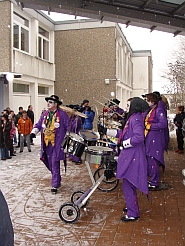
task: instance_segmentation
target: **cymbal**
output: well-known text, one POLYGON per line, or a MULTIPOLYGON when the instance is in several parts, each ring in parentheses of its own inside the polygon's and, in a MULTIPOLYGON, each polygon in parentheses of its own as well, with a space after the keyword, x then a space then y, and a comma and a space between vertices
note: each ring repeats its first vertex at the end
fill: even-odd
POLYGON ((63 106, 64 105, 60 106, 61 109, 68 113, 72 113, 71 114, 85 118, 88 118, 88 116, 74 109, 69 108, 71 107, 63 106))
POLYGON ((75 110, 69 107, 63 106, 64 105, 60 106, 60 110, 61 109, 69 113, 74 114, 75 110))
POLYGON ((88 116, 76 110, 74 110, 74 115, 79 116, 83 118, 88 118, 88 116))
POLYGON ((122 125, 122 124, 116 121, 111 120, 107 120, 106 123, 107 124, 111 126, 117 126, 121 127, 122 125))

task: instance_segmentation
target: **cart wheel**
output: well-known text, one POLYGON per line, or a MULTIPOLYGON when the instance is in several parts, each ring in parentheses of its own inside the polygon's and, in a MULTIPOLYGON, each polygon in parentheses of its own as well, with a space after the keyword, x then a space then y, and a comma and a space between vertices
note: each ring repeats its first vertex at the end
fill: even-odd
POLYGON ((68 202, 69 203, 65 203, 62 205, 61 206, 59 210, 59 216, 61 220, 67 223, 73 223, 77 221, 80 216, 80 209, 75 204, 68 202))
MULTIPOLYGON (((73 193, 71 197, 71 202, 75 204, 80 197, 84 194, 84 191, 77 191, 73 193)), ((88 199, 85 204, 81 206, 81 208, 85 208, 89 203, 90 199, 88 199)))
MULTIPOLYGON (((116 179, 116 175, 112 175, 114 176, 109 179, 105 179, 107 178, 105 176, 104 178, 100 184, 97 188, 102 191, 105 192, 110 192, 114 190, 118 185, 119 181, 120 180, 116 179)), ((104 176, 105 171, 105 167, 99 167, 95 172, 93 176, 95 181, 97 181, 103 174, 104 176)))

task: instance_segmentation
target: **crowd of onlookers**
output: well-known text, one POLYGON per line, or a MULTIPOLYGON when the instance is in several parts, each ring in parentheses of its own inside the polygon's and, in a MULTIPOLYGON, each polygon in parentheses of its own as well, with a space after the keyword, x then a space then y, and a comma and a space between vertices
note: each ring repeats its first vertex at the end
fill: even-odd
POLYGON ((24 147, 27 146, 29 152, 31 152, 31 148, 30 145, 33 145, 33 141, 30 137, 30 133, 33 127, 34 121, 34 114, 32 105, 29 105, 27 110, 24 110, 23 107, 19 107, 19 110, 17 114, 12 110, 8 107, 2 111, 0 118, 0 142, 1 156, 1 160, 11 159, 14 156, 16 156, 16 148, 19 148, 19 153, 23 152, 24 147))

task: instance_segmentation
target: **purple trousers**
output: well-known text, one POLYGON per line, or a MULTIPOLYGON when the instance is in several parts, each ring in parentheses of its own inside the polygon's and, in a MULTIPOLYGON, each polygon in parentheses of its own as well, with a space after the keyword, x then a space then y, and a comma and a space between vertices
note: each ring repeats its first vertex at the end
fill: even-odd
POLYGON ((127 216, 130 217, 135 217, 135 218, 140 216, 138 202, 136 190, 136 187, 126 179, 123 179, 123 181, 122 186, 125 199, 126 203, 127 211, 127 216))
POLYGON ((46 152, 48 161, 48 164, 45 164, 48 169, 51 173, 52 175, 51 186, 57 188, 59 185, 61 181, 60 168, 60 161, 56 161, 54 157, 53 159, 53 147, 50 142, 49 144, 46 148, 46 152))
POLYGON ((81 158, 77 157, 73 155, 69 154, 69 157, 72 161, 77 162, 81 161, 81 158))
POLYGON ((148 175, 150 178, 150 184, 154 186, 158 186, 159 185, 160 175, 159 167, 159 163, 154 157, 150 156, 146 156, 147 160, 147 162, 148 168, 147 166, 148 171, 148 175))

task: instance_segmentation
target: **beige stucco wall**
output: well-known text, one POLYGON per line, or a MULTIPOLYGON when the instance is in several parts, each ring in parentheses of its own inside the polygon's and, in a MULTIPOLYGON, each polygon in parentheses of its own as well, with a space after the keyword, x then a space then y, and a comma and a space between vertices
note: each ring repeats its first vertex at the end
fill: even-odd
POLYGON ((106 101, 103 97, 110 98, 110 92, 112 91, 116 92, 116 85, 115 81, 110 81, 110 84, 106 85, 104 80, 108 78, 114 79, 116 72, 115 27, 109 27, 107 28, 81 29, 77 30, 57 31, 55 33, 55 54, 56 72, 55 93, 64 100, 64 104, 79 103, 86 99, 90 99, 90 104, 94 110, 96 105, 99 111, 104 107, 95 101, 96 100, 104 103, 106 101))
POLYGON ((133 67, 133 96, 139 96, 139 97, 143 94, 145 94, 149 92, 149 81, 151 80, 151 72, 149 75, 149 71, 151 71, 149 68, 149 60, 147 56, 143 57, 132 57, 133 67), (150 77, 150 80, 149 79, 150 77))
POLYGON ((0 72, 6 71, 10 71, 11 69, 11 5, 9 1, 1 1, 0 4, 1 21, 0 22, 0 35, 1 39, 0 46, 0 72))

